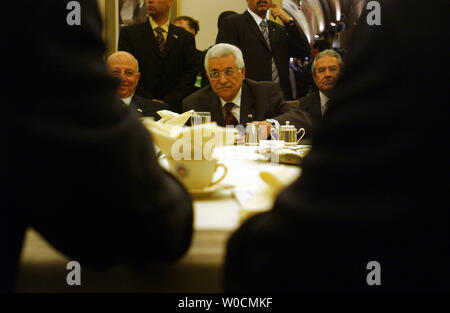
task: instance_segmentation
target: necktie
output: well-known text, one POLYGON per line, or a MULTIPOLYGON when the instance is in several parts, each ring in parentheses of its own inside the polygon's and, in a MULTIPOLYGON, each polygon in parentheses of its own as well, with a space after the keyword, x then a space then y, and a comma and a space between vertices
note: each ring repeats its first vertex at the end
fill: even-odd
MULTIPOLYGON (((269 48, 270 50, 271 48, 267 22, 264 20, 262 20, 260 24, 260 28, 264 38, 266 41, 269 48)), ((276 82, 277 83, 279 82, 279 78, 277 69, 273 58, 272 56, 271 63, 272 77, 272 81, 276 82)))
POLYGON ((234 103, 230 102, 228 103, 226 103, 224 107, 225 109, 225 125, 231 125, 235 126, 239 123, 238 122, 234 116, 231 111, 234 106, 234 103))
POLYGON ((330 100, 329 100, 323 105, 322 112, 322 116, 324 116, 324 115, 328 109, 328 106, 330 102, 330 100))
POLYGON ((162 34, 164 31, 165 30, 160 27, 156 27, 155 30, 157 34, 156 37, 157 42, 160 52, 162 53, 164 49, 165 41, 163 34, 162 34))

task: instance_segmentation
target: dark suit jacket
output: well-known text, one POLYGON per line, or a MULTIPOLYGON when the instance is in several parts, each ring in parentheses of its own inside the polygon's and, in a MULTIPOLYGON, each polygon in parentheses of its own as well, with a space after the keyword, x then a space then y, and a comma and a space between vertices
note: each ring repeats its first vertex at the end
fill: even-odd
POLYGON ((216 39, 216 43, 229 43, 238 46, 242 51, 246 69, 246 77, 259 81, 272 81, 272 69, 271 62, 272 56, 277 67, 280 80, 280 85, 286 99, 291 101, 292 97, 292 90, 289 77, 289 57, 296 57, 303 58, 309 54, 309 45, 306 37, 299 27, 286 25, 284 28, 278 24, 268 20, 269 39, 272 46, 269 48, 258 26, 252 16, 246 10, 244 13, 231 16, 224 20, 220 28, 216 39))
MULTIPOLYGON (((308 115, 299 110, 288 105, 284 99, 282 92, 277 83, 269 82, 257 82, 250 79, 244 79, 242 86, 240 113, 240 124, 244 126, 253 121, 262 121, 269 118, 275 119, 283 125, 287 120, 298 129, 302 127, 305 128, 306 134, 311 134, 311 121, 308 115)), ((214 92, 211 85, 200 90, 188 97, 183 102, 183 111, 193 110, 202 112, 203 111, 211 112, 211 120, 217 122, 218 125, 225 126, 225 121, 219 97, 214 92)))
POLYGON ((164 110, 168 110, 170 109, 168 104, 162 103, 145 98, 135 94, 132 98, 130 105, 134 107, 137 111, 141 112, 143 116, 154 117, 156 121, 160 119, 160 117, 157 113, 157 111, 164 110))
POLYGON ((123 28, 120 33, 118 49, 130 52, 138 59, 141 76, 136 92, 138 94, 151 99, 158 99, 168 103, 173 111, 180 112, 182 99, 190 94, 197 73, 195 40, 192 34, 170 23, 167 39, 162 55, 158 47, 154 33, 148 20, 147 22, 142 23, 123 28))
POLYGON ((19 18, 25 18, 17 30, 30 36, 26 43, 13 34, 4 38, 9 48, 6 55, 9 61, 5 68, 12 73, 2 86, 3 99, 2 116, 7 118, 1 124, 2 141, 6 146, 0 162, 2 177, 0 221, 0 291, 10 291, 13 287, 25 230, 31 226, 61 252, 86 267, 95 269, 118 263, 157 262, 178 259, 190 245, 193 216, 190 196, 177 181, 158 166, 150 136, 134 111, 123 105, 117 94, 117 82, 109 74, 104 63, 104 45, 101 37, 102 25, 96 1, 81 0, 81 27, 64 24, 67 15, 66 2, 48 1, 30 11, 20 10, 20 2, 9 2, 4 9, 9 13, 5 22, 11 23, 19 18), (30 77, 39 78, 28 85, 28 93, 22 93, 24 72, 30 77))
POLYGON ((312 133, 313 131, 313 136, 318 130, 322 122, 322 116, 321 109, 320 96, 318 91, 315 92, 309 95, 299 99, 299 108, 303 111, 309 114, 312 119, 313 128, 312 133))
POLYGON ((409 52, 417 50, 417 43, 446 37, 447 12, 441 9, 447 1, 433 1, 422 7, 420 0, 396 1, 380 1, 382 25, 368 26, 364 14, 349 43, 346 66, 336 86, 332 100, 320 130, 313 139, 314 145, 302 165, 302 177, 279 195, 272 210, 255 216, 246 221, 229 241, 226 258, 225 283, 226 291, 311 291, 338 292, 449 291, 450 271, 450 237, 448 199, 448 183, 449 172, 448 161, 448 92, 439 82, 447 81, 447 71, 442 68, 441 60, 446 59, 447 49, 433 51, 433 60, 421 58, 409 52), (424 103, 428 103, 431 95, 441 114, 424 118, 424 103), (375 268, 367 265, 376 260, 380 266, 381 285, 370 286, 375 268), (410 32, 408 20, 422 20, 420 32, 410 32), (393 55, 389 48, 394 46, 403 48, 393 55), (411 11, 407 6, 421 9, 411 11))

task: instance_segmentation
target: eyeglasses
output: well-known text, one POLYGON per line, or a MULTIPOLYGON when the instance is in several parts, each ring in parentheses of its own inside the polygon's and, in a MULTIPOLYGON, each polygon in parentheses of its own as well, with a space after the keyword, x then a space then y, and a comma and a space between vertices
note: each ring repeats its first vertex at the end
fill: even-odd
POLYGON ((241 70, 240 69, 228 68, 223 71, 218 71, 214 70, 208 73, 211 80, 219 80, 221 76, 222 72, 224 74, 226 78, 230 78, 233 77, 236 72, 237 71, 241 72, 241 70))

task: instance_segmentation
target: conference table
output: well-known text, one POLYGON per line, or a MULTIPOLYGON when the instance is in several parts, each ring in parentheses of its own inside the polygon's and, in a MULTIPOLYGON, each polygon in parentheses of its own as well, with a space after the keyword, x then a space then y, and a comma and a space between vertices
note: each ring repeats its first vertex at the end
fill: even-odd
MULTIPOLYGON (((70 259, 56 250, 33 229, 27 230, 21 260, 16 288, 16 292, 150 292, 173 293, 222 292, 222 274, 227 242, 229 238, 245 219, 255 213, 270 209, 274 198, 267 197, 271 189, 270 185, 259 175, 263 172, 281 176, 289 183, 301 175, 301 166, 281 164, 256 153, 258 147, 241 145, 216 148, 213 155, 228 168, 226 178, 217 185, 197 194, 193 194, 194 218, 194 232, 190 248, 183 257, 174 263, 137 266, 116 265, 100 273, 81 266, 81 286, 69 286, 66 282, 66 277, 69 271, 66 266, 70 259), (262 194, 267 196, 258 199, 262 194)), ((161 167, 169 166, 165 159, 160 159, 161 167)), ((215 175, 222 175, 219 168, 215 175)))

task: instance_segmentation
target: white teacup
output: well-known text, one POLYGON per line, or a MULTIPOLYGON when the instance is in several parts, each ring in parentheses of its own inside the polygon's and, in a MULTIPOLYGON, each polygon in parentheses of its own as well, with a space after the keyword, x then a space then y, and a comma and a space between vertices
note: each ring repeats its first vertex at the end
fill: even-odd
POLYGON ((207 160, 175 160, 168 158, 171 173, 184 184, 187 189, 203 189, 207 187, 210 187, 218 183, 224 179, 227 173, 227 168, 224 164, 218 163, 217 159, 207 160), (213 181, 214 174, 219 167, 223 167, 224 171, 223 175, 217 180, 213 181))

